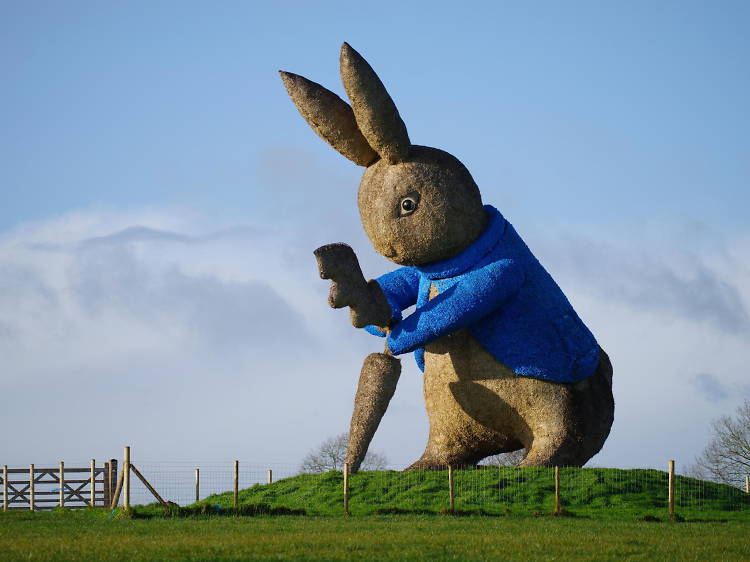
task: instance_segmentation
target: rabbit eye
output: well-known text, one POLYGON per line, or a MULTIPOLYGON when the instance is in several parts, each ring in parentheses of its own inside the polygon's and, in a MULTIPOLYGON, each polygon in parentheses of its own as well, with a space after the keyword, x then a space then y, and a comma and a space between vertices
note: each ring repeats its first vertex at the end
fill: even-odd
POLYGON ((418 203, 418 196, 410 195, 402 199, 400 203, 399 216, 406 216, 412 214, 416 210, 418 203))

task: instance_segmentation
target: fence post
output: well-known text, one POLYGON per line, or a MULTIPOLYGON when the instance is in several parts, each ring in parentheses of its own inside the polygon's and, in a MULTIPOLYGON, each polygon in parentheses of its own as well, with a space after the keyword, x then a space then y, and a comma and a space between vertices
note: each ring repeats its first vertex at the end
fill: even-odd
POLYGON ((105 507, 111 504, 112 497, 111 478, 111 473, 112 469, 111 462, 107 461, 105 464, 105 468, 103 476, 103 487, 104 493, 103 504, 105 507))
POLYGON ((196 467, 195 472, 195 501, 198 502, 200 498, 200 469, 196 467))
POLYGON ((95 459, 91 459, 90 464, 90 506, 95 508, 95 481, 96 483, 95 476, 96 472, 95 471, 95 459))
POLYGON ((453 469, 451 465, 448 465, 448 473, 449 495, 449 509, 452 513, 455 509, 455 495, 454 486, 453 469))
POLYGON ((110 506, 110 510, 116 508, 119 502, 122 491, 123 484, 124 470, 121 470, 119 474, 117 482, 114 489, 113 496, 110 506))
POLYGON ((109 487, 109 478, 111 469, 109 461, 105 461, 103 468, 103 506, 107 506, 111 503, 109 487))
POLYGON ((750 476, 746 476, 745 479, 745 492, 748 494, 750 494, 750 476))
POLYGON ((109 492, 110 496, 107 505, 110 505, 113 501, 117 485, 118 477, 118 463, 117 459, 111 459, 109 464, 110 468, 109 473, 109 492))
POLYGON ((344 511, 344 516, 350 516, 349 507, 349 463, 345 461, 343 468, 343 489, 344 511))
POLYGON ((668 467, 668 513, 670 520, 674 519, 674 500, 675 478, 674 476, 675 462, 674 460, 669 460, 668 467))
POLYGON ((64 462, 60 460, 59 467, 59 506, 63 509, 65 501, 64 490, 65 486, 64 469, 64 462))
POLYGON ((123 473, 123 493, 124 497, 123 502, 123 506, 126 511, 129 510, 130 504, 130 446, 124 446, 123 473))
POLYGON ((3 511, 6 512, 8 511, 8 470, 7 465, 4 465, 3 472, 3 511))
POLYGON ((559 515, 562 511, 560 492, 560 469, 559 465, 554 467, 555 491, 555 509, 554 513, 559 515))
POLYGON ((234 464, 234 490, 233 495, 234 507, 238 509, 239 501, 239 461, 235 459, 234 464))
POLYGON ((267 484, 269 484, 269 485, 273 483, 273 473, 272 469, 268 469, 267 474, 267 484))
POLYGON ((35 488, 34 475, 35 471, 34 464, 30 464, 29 475, 30 486, 29 490, 30 506, 30 510, 33 511, 35 510, 35 488))

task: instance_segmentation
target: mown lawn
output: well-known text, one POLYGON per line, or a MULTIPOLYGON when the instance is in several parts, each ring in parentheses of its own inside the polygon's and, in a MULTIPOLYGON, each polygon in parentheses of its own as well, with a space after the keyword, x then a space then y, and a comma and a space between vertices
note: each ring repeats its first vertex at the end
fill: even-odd
MULTIPOLYGON (((650 515, 662 517, 667 513, 667 473, 658 470, 598 468, 562 468, 561 473, 561 492, 563 507, 576 514, 598 519, 634 520, 637 516, 650 515)), ((554 469, 541 467, 513 468, 505 467, 455 471, 456 508, 465 511, 480 511, 502 515, 528 515, 551 512, 554 507, 554 469)), ((384 510, 399 510, 439 512, 448 508, 448 480, 446 471, 362 471, 350 477, 350 510, 353 515, 379 515, 384 510)), ((259 484, 239 491, 239 504, 268 504, 273 507, 303 509, 312 515, 340 515, 342 511, 342 473, 333 471, 321 474, 302 474, 277 481, 270 485, 259 484)), ((750 522, 750 495, 735 487, 679 476, 676 480, 676 512, 689 519, 743 519, 750 522)), ((227 508, 233 505, 233 494, 228 492, 207 497, 199 503, 227 508)))
POLYGON ((4 560, 310 560, 551 560, 720 560, 750 560, 749 523, 737 521, 722 522, 661 522, 611 521, 558 517, 502 517, 419 515, 344 517, 287 516, 164 518, 141 519, 111 518, 101 509, 86 512, 0 513, 0 557, 4 560))

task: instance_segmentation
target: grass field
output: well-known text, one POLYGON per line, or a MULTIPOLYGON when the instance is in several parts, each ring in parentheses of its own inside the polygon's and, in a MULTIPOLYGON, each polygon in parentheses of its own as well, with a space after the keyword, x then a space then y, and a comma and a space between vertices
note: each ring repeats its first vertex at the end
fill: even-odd
POLYGON ((20 512, 0 513, 0 556, 4 560, 310 560, 553 560, 622 560, 750 560, 749 524, 736 521, 722 523, 714 522, 654 523, 629 521, 610 521, 557 517, 461 517, 433 515, 342 517, 301 516, 215 517, 132 519, 107 516, 109 512, 100 509, 75 512, 20 512))
POLYGON ((351 560, 571 560, 750 560, 750 496, 733 487, 678 476, 676 485, 678 522, 666 521, 667 478, 664 472, 652 470, 588 469, 563 469, 561 477, 563 504, 570 517, 551 517, 554 487, 551 468, 495 468, 455 472, 456 507, 463 516, 444 514, 449 496, 445 471, 363 472, 351 476, 351 517, 342 517, 342 473, 301 474, 266 485, 258 485, 239 491, 240 508, 234 509, 232 493, 217 494, 186 507, 136 506, 127 513, 100 509, 44 512, 14 511, 0 514, 0 560, 351 560), (386 514, 400 511, 423 512, 419 514, 386 514))
MULTIPOLYGON (((562 501, 565 508, 577 515, 600 519, 632 520, 645 514, 664 518, 667 508, 667 473, 658 470, 597 468, 590 469, 564 468, 561 472, 562 501)), ((554 485, 553 470, 549 468, 496 468, 455 471, 456 509, 502 515, 531 515, 535 513, 549 513, 554 508, 554 485)), ((350 477, 350 508, 353 515, 371 515, 390 510, 441 512, 448 507, 447 475, 445 471, 364 471, 350 477)), ((342 473, 332 471, 324 474, 303 474, 277 481, 271 485, 256 485, 240 491, 240 503, 245 504, 265 503, 275 507, 302 509, 313 515, 338 515, 342 513, 342 473)), ((743 519, 750 522, 750 496, 735 487, 679 476, 676 480, 676 512, 689 519, 743 519)), ((211 495, 200 503, 226 507, 233 505, 232 493, 211 495)))

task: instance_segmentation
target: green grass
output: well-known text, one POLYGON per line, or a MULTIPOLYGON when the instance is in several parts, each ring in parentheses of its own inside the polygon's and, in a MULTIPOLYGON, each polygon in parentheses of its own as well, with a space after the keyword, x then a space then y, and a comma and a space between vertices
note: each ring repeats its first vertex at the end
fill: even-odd
POLYGON ((666 521, 667 476, 654 470, 563 469, 561 476, 563 505, 574 517, 551 517, 554 499, 553 470, 544 468, 494 469, 455 471, 456 506, 461 517, 445 513, 448 504, 447 475, 445 471, 363 472, 351 476, 351 518, 342 517, 342 473, 304 474, 240 491, 240 507, 233 509, 231 492, 212 496, 191 506, 163 508, 159 505, 137 506, 129 512, 94 509, 71 511, 0 513, 0 557, 4 560, 321 560, 538 560, 559 559, 598 560, 745 560, 750 559, 750 496, 735 488, 681 477, 676 482, 677 510, 683 523, 666 521))
POLYGON ((749 524, 737 521, 722 523, 653 523, 545 517, 457 517, 435 516, 298 517, 290 516, 158 518, 152 519, 109 518, 109 511, 89 510, 80 512, 22 512, 0 513, 0 550, 3 560, 296 560, 552 560, 623 560, 750 560, 749 524))
MULTIPOLYGON (((603 468, 581 469, 561 469, 562 503, 566 509, 576 515, 601 519, 633 519, 646 515, 665 517, 667 508, 667 474, 661 471, 637 469, 629 470, 603 468)), ((502 515, 527 515, 552 512, 554 505, 554 487, 553 470, 548 468, 492 468, 487 469, 455 471, 456 509, 466 511, 502 515)), ((439 513, 448 507, 447 473, 443 471, 415 471, 407 472, 385 471, 365 471, 350 476, 350 512, 357 516, 399 511, 439 513)), ((270 485, 257 485, 240 491, 240 504, 266 504, 270 506, 304 510, 312 515, 337 515, 342 513, 342 474, 334 471, 322 474, 304 474, 280 480, 270 485)), ((750 519, 750 496, 734 487, 678 476, 676 483, 676 511, 682 516, 691 519, 750 519)), ((233 496, 229 492, 208 497, 200 503, 227 508, 233 505, 233 496)))

